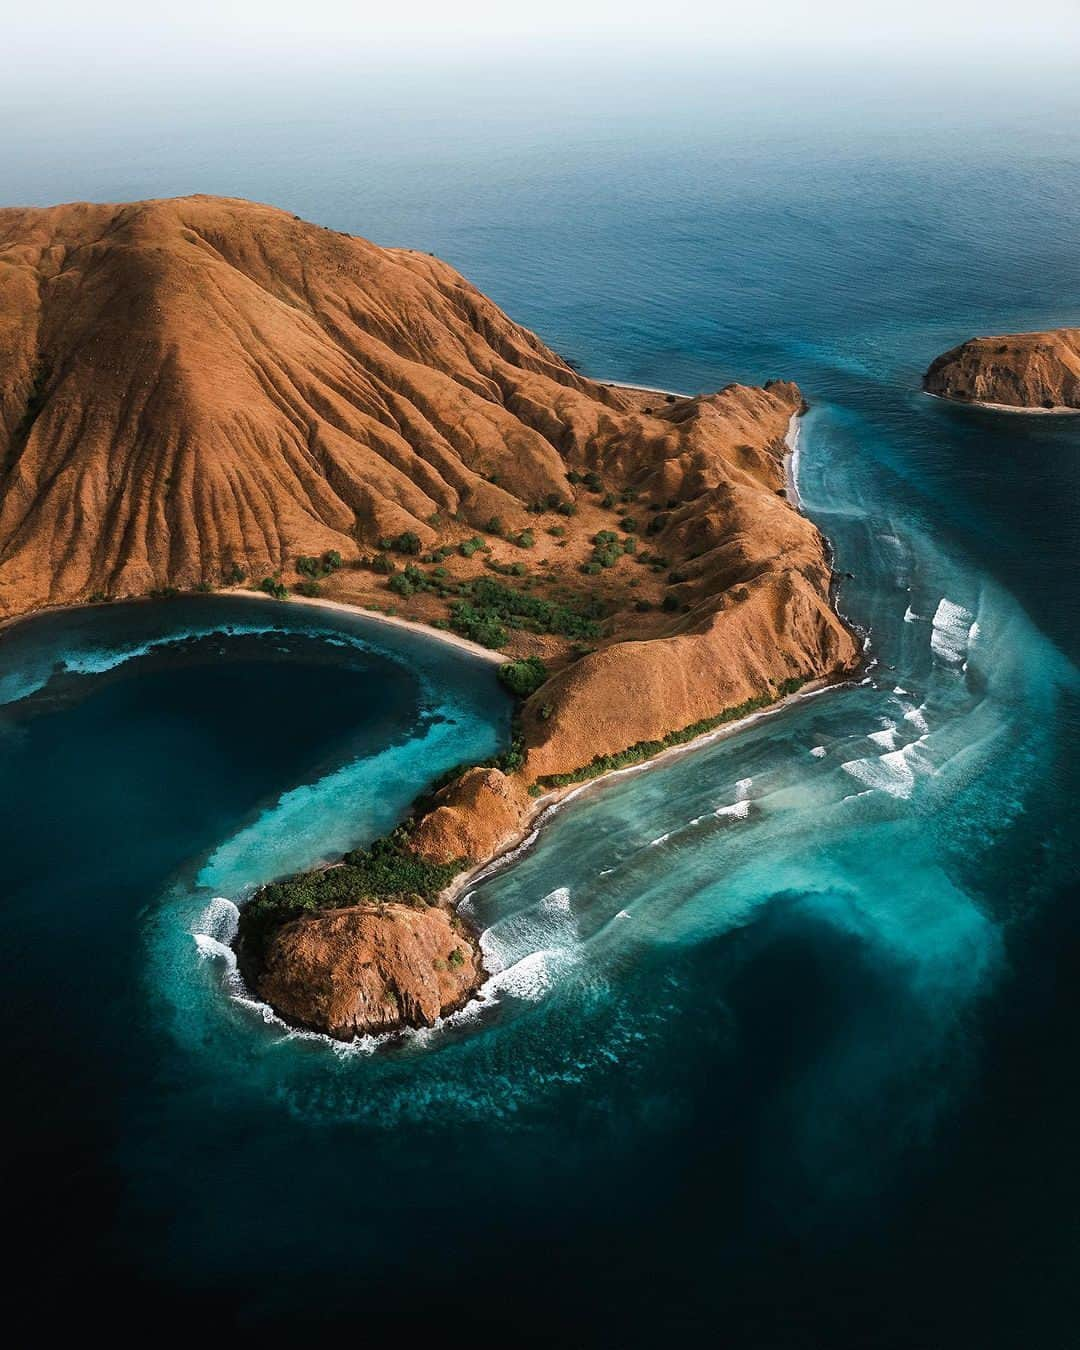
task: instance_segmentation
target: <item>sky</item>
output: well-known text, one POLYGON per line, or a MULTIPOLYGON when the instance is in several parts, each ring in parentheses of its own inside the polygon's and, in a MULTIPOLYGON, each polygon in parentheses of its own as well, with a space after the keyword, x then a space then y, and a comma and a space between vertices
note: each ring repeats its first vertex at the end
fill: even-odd
POLYGON ((1055 59, 1080 52, 1080 0, 1042 0, 1031 6, 1012 0, 754 0, 651 0, 546 0, 537 6, 508 0, 412 0, 400 5, 349 0, 189 0, 150 4, 143 0, 47 0, 20 9, 17 23, 6 23, 0 61, 14 74, 105 64, 162 68, 213 63, 223 57, 251 62, 324 59, 328 61, 379 51, 404 55, 460 49, 471 53, 540 44, 599 49, 658 45, 669 51, 843 51, 929 53, 935 48, 1055 59))

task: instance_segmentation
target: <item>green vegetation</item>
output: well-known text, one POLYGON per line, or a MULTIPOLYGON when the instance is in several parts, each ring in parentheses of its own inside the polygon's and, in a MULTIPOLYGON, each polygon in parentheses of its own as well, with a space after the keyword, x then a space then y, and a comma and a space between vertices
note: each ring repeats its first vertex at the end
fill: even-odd
POLYGON ((462 557, 469 558, 479 551, 485 552, 489 551, 489 547, 481 537, 477 536, 473 536, 472 538, 463 542, 458 546, 458 550, 462 557))
POLYGON ((505 663, 498 668, 498 675, 501 681, 515 694, 522 699, 527 699, 548 679, 549 673, 545 664, 539 657, 532 656, 505 663))
POLYGON ((296 559, 296 572, 302 576, 314 581, 326 577, 342 567, 342 556, 337 550, 328 550, 319 558, 303 554, 296 559))
POLYGON ((511 537, 511 542, 520 548, 532 549, 535 545, 535 538, 532 529, 526 529, 511 537))
POLYGON ((403 598, 408 598, 414 595, 417 587, 405 572, 396 574, 390 578, 388 585, 390 590, 403 598))
POLYGON ((495 648, 501 647, 507 640, 507 628, 572 637, 596 638, 600 635, 599 621, 604 612, 602 603, 594 598, 579 610, 513 589, 483 576, 472 583, 464 583, 457 589, 461 599, 451 606, 451 626, 458 632, 476 642, 495 648))
POLYGON ((447 960, 448 965, 453 968, 461 968, 465 963, 465 957, 463 949, 459 946, 454 948, 448 955, 447 960))
POLYGON ((295 589, 298 594, 307 598, 316 598, 320 596, 322 592, 322 588, 316 580, 306 579, 297 583, 295 589))
POLYGON ((278 600, 285 600, 288 596, 288 589, 281 581, 279 577, 266 576, 258 583, 258 589, 278 600))
POLYGON ((397 566, 393 560, 384 552, 373 557, 370 561, 370 566, 375 573, 382 575, 393 575, 397 570, 397 566))
POLYGON ((432 863, 406 850, 408 833, 401 828, 388 837, 375 841, 369 848, 348 852, 340 865, 278 881, 265 886, 241 910, 238 936, 246 955, 261 961, 270 937, 279 927, 305 914, 349 906, 367 900, 428 905, 462 868, 465 859, 443 864, 432 863))
POLYGON ((421 554, 422 542, 417 534, 411 531, 405 531, 394 537, 380 540, 380 547, 403 554, 413 556, 421 554))
POLYGON ((670 733, 661 740, 639 742, 617 753, 595 757, 590 763, 568 773, 546 776, 538 782, 545 787, 562 787, 586 781, 608 772, 641 763, 674 746, 685 744, 723 725, 736 721, 797 691, 806 681, 800 677, 793 677, 784 681, 776 691, 758 695, 715 716, 670 733))
POLYGON ((241 584, 247 579, 247 574, 235 561, 226 570, 223 576, 223 584, 228 586, 241 584))
POLYGON ((594 546, 590 561, 584 565, 582 570, 593 573, 600 568, 608 568, 612 566, 622 557, 625 550, 616 533, 610 530, 603 530, 594 535, 592 541, 594 546))

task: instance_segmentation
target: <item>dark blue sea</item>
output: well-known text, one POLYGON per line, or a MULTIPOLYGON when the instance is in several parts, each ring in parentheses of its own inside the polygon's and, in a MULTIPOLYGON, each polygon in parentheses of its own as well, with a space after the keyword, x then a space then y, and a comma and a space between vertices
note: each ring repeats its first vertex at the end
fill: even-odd
POLYGON ((484 1005, 394 1044, 337 1045, 288 1031, 241 990, 226 945, 240 903, 260 881, 334 855, 385 830, 443 766, 491 753, 507 737, 510 712, 489 666, 436 641, 312 608, 206 596, 38 617, 0 634, 0 849, 4 938, 0 946, 9 1308, 48 1331, 289 1339, 347 1332, 359 1344, 651 1346, 670 1340, 751 1350, 1064 1350, 1077 1344, 1080 1237, 1080 902, 1077 881, 1080 419, 955 409, 919 393, 919 375, 935 354, 972 334, 1080 323, 1080 97, 1026 72, 820 70, 620 70, 391 72, 195 87, 44 104, 0 141, 4 204, 213 192, 268 200, 326 225, 439 253, 588 374, 690 392, 777 376, 797 379, 813 409, 801 424, 798 472, 803 505, 836 546, 841 609, 868 634, 869 681, 811 698, 712 745, 589 789, 549 818, 531 849, 476 884, 466 901, 492 970, 484 1005))

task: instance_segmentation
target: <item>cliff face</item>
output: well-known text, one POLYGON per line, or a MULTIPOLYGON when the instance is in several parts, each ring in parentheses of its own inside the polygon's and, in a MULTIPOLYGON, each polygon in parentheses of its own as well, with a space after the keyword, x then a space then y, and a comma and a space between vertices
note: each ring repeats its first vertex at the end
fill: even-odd
MULTIPOLYGON (((345 563, 324 585, 340 599, 394 605, 420 621, 444 621, 453 596, 475 600, 477 581, 496 573, 501 597, 523 607, 506 620, 513 653, 542 656, 556 672, 522 710, 523 762, 517 773, 478 769, 445 789, 412 834, 412 849, 434 862, 480 861, 510 841, 527 813, 529 785, 723 713, 749 700, 771 701, 790 681, 845 674, 859 663, 858 645, 829 605, 830 570, 821 534, 784 499, 784 434, 803 402, 797 387, 779 381, 690 399, 618 389, 587 381, 441 261, 318 228, 276 209, 235 200, 195 197, 130 204, 0 210, 0 618, 54 604, 277 575, 287 584, 333 549, 345 563), (393 543, 432 571, 394 575, 393 543)), ((277 932, 256 981, 259 992, 290 1019, 338 1035, 429 1022, 476 983, 473 948, 451 961, 453 926, 445 914, 357 898, 358 905, 293 921, 277 932)))
POLYGON ((266 957, 254 979, 257 992, 288 1020, 347 1042, 357 1035, 433 1024, 436 1018, 462 1005, 480 981, 480 969, 473 942, 443 909, 392 904, 383 906, 359 905, 297 920, 283 927, 271 939, 266 957))
POLYGON ((994 404, 1021 409, 1080 409, 1080 329, 1060 329, 1051 331, 974 338, 936 358, 924 375, 924 387, 929 393, 959 401, 994 404))

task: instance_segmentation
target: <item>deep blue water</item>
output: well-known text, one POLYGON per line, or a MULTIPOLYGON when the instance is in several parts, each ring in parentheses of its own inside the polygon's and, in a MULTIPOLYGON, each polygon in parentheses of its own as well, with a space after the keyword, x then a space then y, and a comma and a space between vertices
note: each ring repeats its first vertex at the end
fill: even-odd
POLYGON ((535 848, 476 886, 468 901, 496 970, 485 1010, 386 1051, 294 1037, 236 997, 217 941, 250 886, 383 830, 442 764, 489 752, 509 715, 488 668, 434 644, 302 608, 210 600, 112 608, 30 621, 0 638, 0 769, 7 934, 2 960, 9 1183, 27 1295, 64 1288, 72 1317, 275 1332, 349 1327, 355 1335, 624 1346, 676 1335, 739 1347, 1069 1346, 1075 1342, 1080 1167, 1076 1159, 1080 966, 1075 849, 1080 421, 956 410, 917 393, 929 358, 969 333, 1080 322, 1080 119, 1070 90, 877 81, 806 70, 772 82, 691 80, 609 89, 486 81, 389 101, 385 85, 287 89, 270 109, 255 93, 160 104, 136 122, 114 108, 86 114, 79 140, 60 109, 0 152, 8 201, 123 198, 200 189, 261 197, 336 227, 439 252, 591 374, 689 390, 778 375, 797 378, 814 408, 801 427, 800 491, 849 572, 840 605, 870 634, 871 682, 804 701, 737 736, 586 792, 548 821, 535 848))

